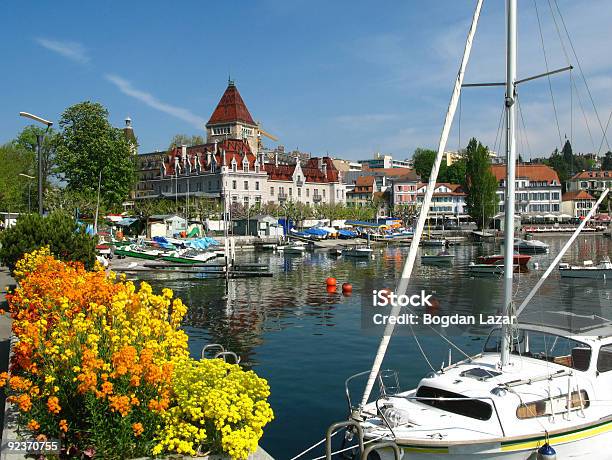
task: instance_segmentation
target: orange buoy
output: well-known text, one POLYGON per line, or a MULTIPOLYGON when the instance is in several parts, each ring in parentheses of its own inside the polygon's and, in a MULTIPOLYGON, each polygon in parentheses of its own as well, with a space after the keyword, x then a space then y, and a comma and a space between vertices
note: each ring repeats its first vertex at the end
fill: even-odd
POLYGON ((336 293, 336 286, 334 285, 327 285, 326 288, 327 292, 330 294, 336 293))
POLYGON ((329 286, 335 286, 337 285, 337 281, 336 279, 332 277, 328 277, 326 280, 326 285, 329 286))
POLYGON ((349 283, 344 283, 343 282, 342 287, 343 292, 352 292, 353 289, 351 284, 349 283))

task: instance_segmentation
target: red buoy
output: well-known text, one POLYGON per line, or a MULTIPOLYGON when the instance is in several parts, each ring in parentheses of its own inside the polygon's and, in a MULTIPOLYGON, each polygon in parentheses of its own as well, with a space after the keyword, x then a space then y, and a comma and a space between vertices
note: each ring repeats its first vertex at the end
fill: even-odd
POLYGON ((343 282, 342 287, 343 292, 352 292, 353 289, 351 284, 349 283, 344 283, 343 282))
POLYGON ((336 289, 337 289, 335 285, 327 285, 326 288, 327 292, 330 294, 336 293, 336 289))
POLYGON ((326 280, 326 285, 329 286, 335 286, 337 285, 337 281, 336 279, 332 277, 328 277, 326 280))

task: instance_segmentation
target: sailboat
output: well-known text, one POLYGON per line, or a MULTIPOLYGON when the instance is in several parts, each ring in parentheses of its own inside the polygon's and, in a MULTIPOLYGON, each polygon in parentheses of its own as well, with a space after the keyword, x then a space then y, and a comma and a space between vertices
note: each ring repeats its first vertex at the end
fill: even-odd
MULTIPOLYGON (((421 379, 416 388, 404 391, 400 387, 398 373, 380 370, 395 325, 388 321, 371 370, 347 379, 346 390, 350 416, 348 421, 332 425, 328 431, 326 447, 330 459, 330 431, 339 426, 348 426, 357 435, 362 458, 386 460, 403 458, 413 460, 438 459, 494 459, 515 460, 565 458, 597 459, 612 458, 609 448, 612 440, 612 367, 612 322, 594 315, 582 316, 552 310, 546 319, 522 317, 519 323, 513 322, 584 227, 582 223, 518 309, 513 304, 513 266, 516 144, 516 85, 517 0, 507 0, 505 109, 507 174, 506 178, 505 219, 503 324, 491 332, 481 353, 454 363, 449 362, 421 379), (348 384, 366 374, 368 378, 360 403, 353 404, 348 384), (374 386, 378 387, 379 395, 370 400, 374 386)), ((483 0, 478 0, 441 137, 439 146, 413 240, 396 292, 399 297, 406 293, 424 226, 432 199, 433 190, 450 130, 483 0)), ((399 316, 400 306, 392 308, 390 316, 399 316)), ((601 198, 584 220, 591 219, 601 198)))

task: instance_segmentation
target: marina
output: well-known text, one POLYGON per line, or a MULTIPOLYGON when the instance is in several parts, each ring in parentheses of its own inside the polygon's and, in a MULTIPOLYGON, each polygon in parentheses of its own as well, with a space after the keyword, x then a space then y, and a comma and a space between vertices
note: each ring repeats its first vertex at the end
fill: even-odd
MULTIPOLYGON (((371 259, 332 257, 325 251, 308 251, 299 259, 271 251, 237 253, 236 264, 265 264, 273 274, 273 278, 250 278, 231 281, 227 291, 223 279, 182 279, 182 275, 165 271, 141 273, 137 277, 159 287, 168 285, 190 305, 186 329, 191 336, 190 347, 195 353, 208 343, 220 343, 241 356, 244 364, 269 380, 272 390, 272 401, 276 409, 276 418, 267 431, 260 445, 276 459, 289 458, 320 439, 330 423, 345 418, 347 410, 342 382, 357 370, 366 370, 371 364, 371 349, 377 345, 380 335, 361 329, 362 303, 371 297, 368 287, 371 283, 378 288, 393 288, 408 251, 402 245, 376 248, 371 259), (324 281, 330 275, 342 282, 350 282, 354 288, 351 296, 344 296, 340 288, 327 291, 324 281), (289 429, 297 418, 306 421, 299 430, 289 429), (287 361, 286 349, 299 350, 287 361)), ((437 308, 427 307, 432 314, 493 315, 498 314, 502 293, 502 281, 497 277, 472 277, 468 271, 469 263, 480 256, 499 252, 501 245, 492 242, 481 244, 470 243, 448 248, 455 257, 454 266, 430 266, 417 262, 414 275, 415 289, 422 287, 433 289, 439 302, 437 308)), ((534 299, 532 312, 541 312, 553 304, 569 311, 591 311, 608 318, 612 315, 612 286, 608 280, 585 280, 560 278, 556 270, 534 299)), ((428 368, 412 336, 401 331, 394 339, 386 366, 399 371, 401 389, 413 388, 428 368)), ((566 240, 563 235, 541 236, 551 248, 550 253, 532 255, 528 271, 517 274, 517 297, 522 298, 529 292, 566 240)), ((576 265, 586 258, 597 260, 612 252, 612 242, 600 235, 587 235, 577 240, 563 260, 576 265)), ((477 326, 466 331, 451 330, 448 337, 469 355, 481 352, 490 328, 477 326)), ((441 345, 438 335, 430 333, 419 336, 420 344, 427 349, 427 358, 437 366, 448 361, 449 347, 441 345)), ((461 355, 454 349, 452 361, 458 360, 461 355)), ((309 459, 324 454, 319 450, 309 459)))

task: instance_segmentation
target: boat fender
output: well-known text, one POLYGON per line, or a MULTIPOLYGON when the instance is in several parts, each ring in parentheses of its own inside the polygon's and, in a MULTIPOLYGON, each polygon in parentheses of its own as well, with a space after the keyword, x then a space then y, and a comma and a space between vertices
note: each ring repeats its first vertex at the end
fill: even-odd
POLYGON ((386 419, 391 427, 395 427, 408 424, 410 422, 410 418, 408 412, 404 410, 396 408, 392 406, 389 406, 382 409, 382 411, 386 419))
POLYGON ((539 263, 537 262, 534 263, 534 268, 535 270, 539 270, 539 263))
POLYGON ((556 460, 556 452, 554 448, 547 443, 546 443, 538 449, 537 454, 537 460, 556 460))

